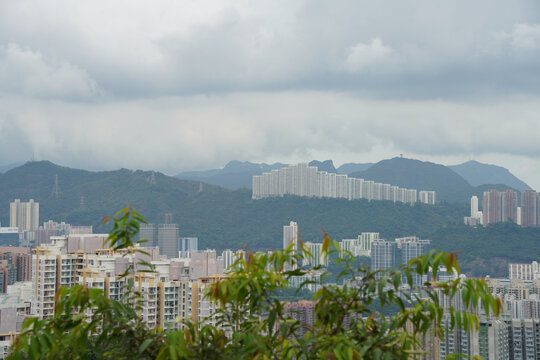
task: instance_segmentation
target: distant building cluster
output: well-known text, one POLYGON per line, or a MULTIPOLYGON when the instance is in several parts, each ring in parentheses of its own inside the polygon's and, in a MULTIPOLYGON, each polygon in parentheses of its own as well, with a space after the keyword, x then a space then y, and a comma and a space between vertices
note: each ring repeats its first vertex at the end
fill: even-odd
POLYGON ((6 294, 8 285, 13 285, 15 282, 30 281, 32 277, 31 268, 32 256, 29 248, 13 247, 0 247, 0 293, 6 294))
POLYGON ((404 188, 357 178, 352 178, 342 174, 329 173, 325 171, 318 171, 317 167, 303 163, 279 169, 275 169, 271 172, 253 176, 252 183, 252 199, 260 199, 270 197, 278 197, 289 195, 323 198, 342 198, 350 200, 362 199, 373 200, 386 200, 413 204, 419 200, 427 204, 435 204, 436 200, 435 191, 420 191, 420 199, 418 199, 417 190, 404 188))
POLYGON ((378 240, 380 235, 376 232, 362 232, 357 239, 344 239, 338 244, 340 245, 341 257, 345 257, 347 253, 353 256, 371 256, 372 243, 376 240, 378 240))
POLYGON ((540 226, 540 211, 538 211, 540 204, 540 194, 533 190, 526 190, 521 195, 521 206, 518 206, 518 196, 516 192, 512 190, 496 191, 498 190, 488 190, 483 193, 482 212, 478 208, 478 198, 475 196, 471 197, 471 212, 470 216, 464 218, 464 224, 472 226, 476 226, 480 225, 487 226, 490 224, 495 223, 511 221, 519 225, 526 227, 536 227, 540 226))
POLYGON ((156 246, 159 248, 160 254, 169 258, 184 257, 189 257, 191 252, 197 252, 198 248, 198 237, 181 237, 178 224, 172 224, 172 214, 168 213, 165 216, 165 224, 160 224, 156 225, 151 223, 149 224, 141 224, 139 233, 140 239, 146 239, 145 247, 152 247, 156 246))
POLYGON ((7 246, 15 246, 30 247, 50 243, 50 238, 56 236, 74 234, 92 234, 93 230, 92 226, 76 226, 63 222, 60 223, 50 220, 39 226, 39 202, 36 202, 32 199, 26 202, 16 199, 10 203, 10 227, 0 227, 0 245, 7 246))
MULTIPOLYGON (((375 240, 371 245, 371 270, 375 271, 382 270, 387 270, 402 264, 406 264, 413 258, 427 254, 429 252, 431 241, 421 239, 415 236, 408 236, 410 237, 396 238, 395 241, 389 241, 382 239, 375 240)), ((427 279, 427 275, 423 277, 413 273, 413 286, 421 286, 427 279)))

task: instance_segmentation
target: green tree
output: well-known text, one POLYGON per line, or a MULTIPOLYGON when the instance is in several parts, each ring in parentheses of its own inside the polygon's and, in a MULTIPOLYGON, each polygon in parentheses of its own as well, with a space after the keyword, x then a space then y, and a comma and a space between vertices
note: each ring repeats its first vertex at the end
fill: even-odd
MULTIPOLYGON (((45 320, 31 318, 26 320, 21 334, 12 348, 11 359, 224 359, 406 359, 422 352, 419 339, 430 332, 443 337, 446 330, 441 323, 445 311, 440 304, 439 293, 452 297, 460 294, 465 305, 474 310, 481 304, 487 313, 499 314, 501 302, 490 295, 484 280, 473 279, 426 283, 422 293, 401 291, 400 285, 403 277, 412 288, 412 274, 427 274, 432 270, 435 276, 440 264, 446 266, 447 270, 459 272, 456 254, 433 251, 396 269, 374 272, 362 264, 354 264, 353 258, 339 259, 342 270, 339 276, 351 279, 342 286, 323 285, 312 297, 316 303, 314 324, 300 334, 301 323, 287 316, 279 296, 287 288, 291 277, 303 275, 310 270, 299 269, 283 271, 287 263, 301 262, 301 255, 288 249, 267 254, 247 252, 245 257, 236 261, 228 277, 215 281, 208 289, 206 295, 219 309, 214 315, 217 324, 184 322, 181 330, 149 329, 137 314, 139 294, 129 287, 124 301, 109 300, 102 291, 78 286, 68 289, 62 288, 57 292, 54 318, 45 320), (398 312, 387 317, 373 308, 376 302, 380 309, 391 306, 398 307, 398 312), (405 324, 410 324, 412 331, 405 331, 405 324)), ((143 218, 129 207, 115 215, 109 243, 113 249, 132 249, 134 244, 133 239, 143 218)), ((473 312, 450 309, 451 326, 471 330, 479 328, 478 316, 473 312)), ((323 251, 331 254, 339 252, 339 245, 326 234, 323 241, 323 251)), ((134 277, 133 273, 125 273, 127 278, 134 277)))

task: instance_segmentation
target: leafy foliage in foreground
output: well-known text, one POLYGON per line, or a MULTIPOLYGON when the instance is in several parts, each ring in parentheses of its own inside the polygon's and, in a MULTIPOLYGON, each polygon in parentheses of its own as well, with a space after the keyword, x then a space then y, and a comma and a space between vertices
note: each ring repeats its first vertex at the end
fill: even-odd
MULTIPOLYGON (((11 359, 239 359, 406 359, 421 352, 419 339, 429 332, 443 337, 445 329, 441 321, 444 314, 436 288, 453 298, 461 289, 463 303, 474 310, 481 304, 487 313, 498 315, 502 303, 491 296, 484 281, 473 279, 428 283, 422 296, 414 292, 402 292, 400 287, 402 275, 412 287, 412 274, 426 274, 433 268, 435 277, 439 265, 445 265, 449 271, 460 271, 455 254, 436 251, 418 258, 399 268, 381 272, 373 272, 362 265, 354 266, 351 259, 344 260, 342 275, 355 280, 342 286, 323 286, 312 296, 315 303, 315 317, 313 325, 300 330, 304 325, 288 316, 278 294, 288 287, 290 277, 306 274, 304 270, 283 271, 286 265, 301 262, 301 256, 290 249, 269 254, 248 252, 246 257, 237 260, 229 277, 214 282, 208 289, 207 296, 219 309, 214 316, 217 324, 184 322, 182 330, 149 329, 137 314, 138 309, 137 294, 131 290, 123 301, 109 300, 101 290, 76 286, 70 289, 62 288, 57 292, 54 318, 45 320, 28 319, 24 324, 22 333, 12 348, 11 359), (375 302, 382 308, 392 305, 399 308, 398 313, 386 317, 372 308, 375 302), (406 322, 412 326, 412 332, 405 332, 406 322)), ((129 248, 133 233, 138 230, 139 215, 126 208, 114 218, 115 225, 110 237, 112 246, 119 249, 129 248)), ((479 329, 478 317, 473 313, 450 309, 451 325, 466 329, 479 329)), ((331 254, 339 251, 338 244, 325 235, 322 250, 331 254)))

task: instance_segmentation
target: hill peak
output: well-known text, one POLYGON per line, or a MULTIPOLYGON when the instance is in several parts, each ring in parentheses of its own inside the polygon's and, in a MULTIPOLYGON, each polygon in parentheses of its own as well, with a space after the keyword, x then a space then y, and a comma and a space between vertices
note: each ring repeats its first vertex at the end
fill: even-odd
POLYGON ((438 164, 432 162, 400 157, 395 157, 383 160, 371 166, 367 170, 351 173, 350 176, 395 185, 402 187, 420 190, 435 190, 437 193, 437 201, 466 201, 470 195, 475 189, 459 175, 444 165, 438 164))
POLYGON ((321 161, 314 160, 309 163, 309 166, 315 166, 317 167, 319 171, 325 171, 329 173, 337 173, 336 168, 335 168, 332 160, 326 160, 321 162, 321 161))
POLYGON ((495 165, 482 163, 475 160, 470 160, 461 164, 450 166, 448 167, 457 173, 474 186, 478 186, 486 184, 502 184, 518 190, 523 191, 531 189, 530 186, 515 176, 507 169, 503 167, 495 165))

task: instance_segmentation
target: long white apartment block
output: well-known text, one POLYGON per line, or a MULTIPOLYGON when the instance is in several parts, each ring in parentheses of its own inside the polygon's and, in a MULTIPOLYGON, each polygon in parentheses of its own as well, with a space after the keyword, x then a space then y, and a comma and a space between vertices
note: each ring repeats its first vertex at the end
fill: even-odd
MULTIPOLYGON (((359 199, 376 200, 386 200, 413 204, 418 201, 417 190, 413 189, 408 189, 358 178, 351 178, 346 175, 320 171, 314 166, 309 166, 305 162, 280 169, 275 169, 270 172, 252 176, 252 199, 260 199, 271 197, 279 197, 287 195, 292 195, 321 198, 341 198, 351 200, 359 199)), ((435 191, 426 191, 426 203, 435 203, 435 191)))

